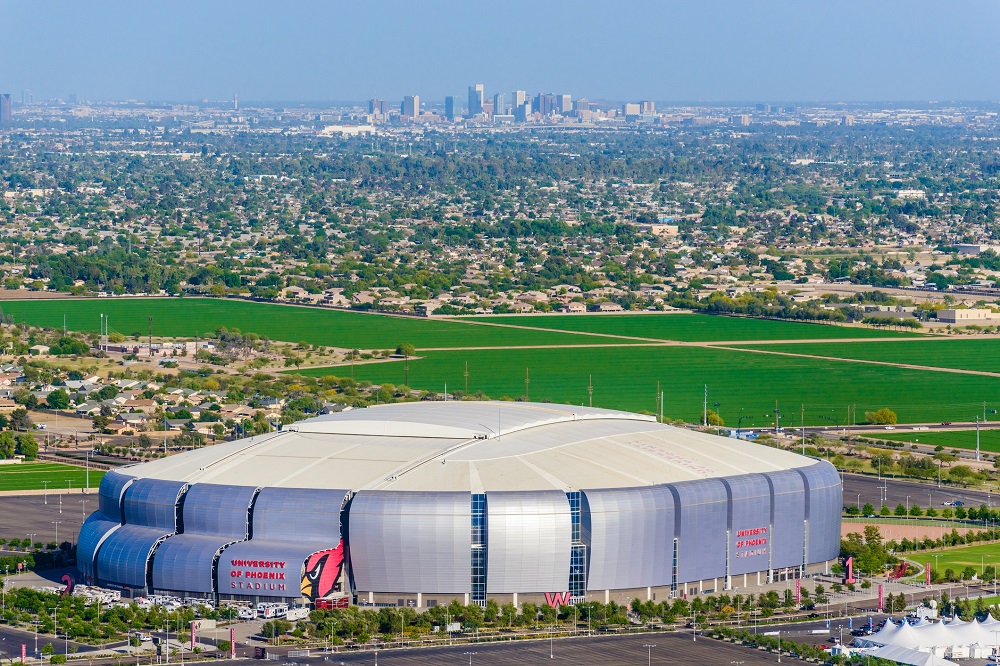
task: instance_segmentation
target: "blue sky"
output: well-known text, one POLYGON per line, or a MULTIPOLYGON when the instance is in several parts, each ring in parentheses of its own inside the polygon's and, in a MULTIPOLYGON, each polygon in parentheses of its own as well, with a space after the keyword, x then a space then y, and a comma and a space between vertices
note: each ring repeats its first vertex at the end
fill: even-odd
POLYGON ((300 0, 240 1, 0 0, 3 51, 0 57, 0 91, 32 90, 37 100, 78 93, 82 99, 222 99, 238 93, 243 100, 363 100, 375 95, 394 101, 409 93, 431 102, 450 94, 464 95, 468 83, 484 82, 488 93, 522 89, 618 100, 647 98, 662 101, 852 101, 993 100, 1000 97, 1000 1, 855 0, 620 0, 613 2, 546 0, 493 2, 438 0, 353 2, 300 0))

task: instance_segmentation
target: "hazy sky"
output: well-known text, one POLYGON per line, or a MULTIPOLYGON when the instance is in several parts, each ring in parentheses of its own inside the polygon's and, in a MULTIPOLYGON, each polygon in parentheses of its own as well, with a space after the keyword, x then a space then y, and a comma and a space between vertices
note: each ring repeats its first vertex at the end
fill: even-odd
POLYGON ((376 95, 393 101, 411 93, 433 102, 448 94, 464 95, 468 84, 482 81, 488 93, 520 89, 613 99, 734 101, 993 100, 1000 96, 1000 3, 995 0, 768 0, 601 0, 380 0, 372 1, 256 0, 126 0, 0 0, 0 91, 32 90, 37 100, 78 93, 81 99, 221 99, 238 93, 243 100, 362 100, 376 95))

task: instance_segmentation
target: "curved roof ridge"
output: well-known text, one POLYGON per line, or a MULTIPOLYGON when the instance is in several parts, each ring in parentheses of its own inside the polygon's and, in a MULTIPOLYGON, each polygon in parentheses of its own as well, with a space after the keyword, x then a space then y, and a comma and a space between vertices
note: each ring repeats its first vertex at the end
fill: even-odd
POLYGON ((655 417, 613 410, 542 403, 495 401, 444 401, 432 402, 397 403, 347 411, 318 417, 287 426, 286 430, 308 433, 381 436, 386 437, 429 437, 466 440, 490 439, 544 425, 581 420, 626 420, 655 421, 655 417))

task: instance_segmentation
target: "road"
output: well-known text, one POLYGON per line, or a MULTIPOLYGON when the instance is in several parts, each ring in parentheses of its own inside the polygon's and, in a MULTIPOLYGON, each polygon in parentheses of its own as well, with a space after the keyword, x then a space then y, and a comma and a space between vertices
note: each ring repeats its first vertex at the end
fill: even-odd
POLYGON ((992 507, 994 503, 993 493, 952 487, 939 488, 934 484, 884 478, 880 481, 875 477, 850 474, 843 474, 843 501, 845 506, 853 505, 858 502, 859 493, 862 506, 869 502, 878 510, 883 502, 893 510, 897 504, 917 504, 923 508, 933 505, 940 510, 944 501, 962 500, 967 507, 985 505, 992 507))

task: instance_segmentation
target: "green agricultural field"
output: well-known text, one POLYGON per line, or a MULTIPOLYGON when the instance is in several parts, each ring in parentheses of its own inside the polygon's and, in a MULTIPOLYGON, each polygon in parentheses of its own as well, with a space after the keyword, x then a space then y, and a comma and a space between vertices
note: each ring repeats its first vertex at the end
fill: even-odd
POLYGON ((400 343, 407 342, 419 348, 434 347, 465 347, 515 345, 598 344, 628 342, 619 339, 541 331, 511 329, 472 325, 447 320, 389 316, 315 308, 289 306, 234 300, 185 297, 181 298, 36 300, 0 302, 3 313, 14 315, 16 321, 44 327, 61 328, 65 317, 69 330, 98 332, 101 314, 108 314, 111 330, 130 337, 134 332, 146 336, 149 329, 148 317, 152 317, 153 336, 194 338, 222 327, 256 333, 274 340, 366 349, 393 349, 400 343))
MULTIPOLYGON (((976 430, 948 431, 897 431, 893 432, 865 435, 874 438, 909 443, 916 443, 935 446, 939 445, 949 449, 975 449, 976 443, 976 430)), ((1000 452, 1000 430, 981 429, 980 434, 980 450, 988 452, 1000 452)))
MULTIPOLYGON (((42 490, 46 487, 43 482, 48 481, 48 491, 57 492, 62 489, 84 487, 87 480, 87 472, 85 468, 57 463, 41 462, 28 462, 19 464, 0 466, 0 491, 42 490)), ((89 473, 89 482, 91 490, 97 488, 104 474, 102 470, 91 469, 89 473)))
POLYGON ((949 339, 930 339, 864 343, 808 343, 789 345, 754 345, 750 348, 850 359, 872 360, 906 364, 994 372, 1000 372, 1000 341, 989 339, 971 339, 967 338, 949 339))
POLYGON ((541 315, 470 317, 465 320, 493 322, 519 326, 526 326, 557 330, 589 332, 667 340, 698 342, 810 339, 826 339, 880 337, 899 337, 921 335, 914 333, 901 333, 866 328, 751 318, 679 313, 649 313, 629 315, 541 315))
MULTIPOLYGON (((593 377, 593 404, 598 407, 655 411, 658 380, 665 388, 665 414, 670 417, 699 422, 702 410, 704 385, 708 384, 708 407, 718 409, 727 425, 735 426, 743 415, 742 428, 760 428, 773 425, 776 400, 783 415, 782 425, 799 425, 801 404, 805 406, 806 424, 819 425, 830 423, 820 417, 843 418, 848 404, 855 404, 860 418, 864 411, 887 406, 897 412, 900 422, 948 421, 974 412, 983 395, 996 395, 1000 388, 1000 378, 914 370, 825 360, 793 358, 702 347, 665 346, 532 350, 497 350, 428 352, 409 364, 410 386, 435 391, 465 389, 464 368, 468 361, 470 392, 481 391, 492 398, 524 396, 526 367, 530 372, 530 399, 575 404, 587 404, 589 375, 593 377)), ((402 362, 355 365, 355 379, 401 384, 405 381, 402 362)), ((309 369, 303 374, 349 376, 348 367, 309 369)))
POLYGON ((929 563, 934 567, 935 559, 934 555, 937 554, 937 569, 942 572, 949 568, 958 573, 967 566, 973 566, 982 576, 983 567, 990 568, 995 565, 1000 567, 1000 547, 995 543, 980 545, 964 546, 936 551, 932 553, 924 552, 903 554, 909 559, 919 561, 925 564, 929 563))

